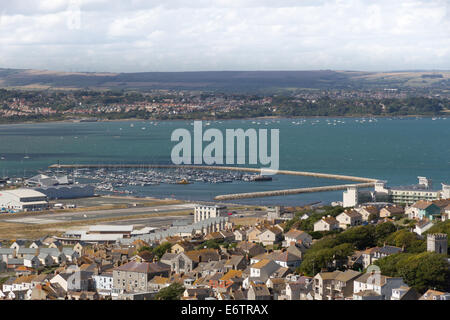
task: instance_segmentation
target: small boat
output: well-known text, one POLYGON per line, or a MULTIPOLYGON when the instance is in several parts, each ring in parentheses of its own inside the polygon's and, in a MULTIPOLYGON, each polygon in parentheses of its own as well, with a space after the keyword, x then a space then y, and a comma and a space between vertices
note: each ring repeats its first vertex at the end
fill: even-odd
POLYGON ((268 176, 258 175, 259 176, 255 176, 252 181, 258 182, 267 181, 272 181, 272 177, 268 176))
POLYGON ((177 184, 186 185, 190 184, 190 182, 185 179, 183 179, 179 181, 178 180, 177 184))

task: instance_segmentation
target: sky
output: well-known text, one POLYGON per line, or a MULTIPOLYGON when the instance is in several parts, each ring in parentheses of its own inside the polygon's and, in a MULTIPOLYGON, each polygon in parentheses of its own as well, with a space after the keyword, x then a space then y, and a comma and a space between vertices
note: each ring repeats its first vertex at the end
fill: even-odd
POLYGON ((217 70, 345 70, 378 71, 431 69, 450 70, 450 0, 220 0, 24 0, 0 0, 0 68, 23 68, 80 72, 210 71, 217 70))

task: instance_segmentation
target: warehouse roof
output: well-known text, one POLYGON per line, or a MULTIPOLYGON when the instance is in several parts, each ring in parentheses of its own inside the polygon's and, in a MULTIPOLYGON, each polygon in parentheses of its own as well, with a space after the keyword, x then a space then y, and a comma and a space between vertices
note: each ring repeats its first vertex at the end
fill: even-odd
POLYGON ((127 225, 123 226, 117 225, 119 226, 111 225, 94 225, 96 226, 91 226, 89 229, 90 232, 132 232, 134 228, 132 225, 127 225))
POLYGON ((11 195, 21 198, 36 197, 46 197, 46 195, 42 193, 32 189, 19 188, 21 189, 7 190, 6 192, 6 190, 1 192, 0 195, 1 196, 2 194, 11 195))
POLYGON ((107 241, 116 241, 122 238, 123 236, 124 235, 114 234, 89 234, 85 235, 82 235, 82 236, 80 240, 83 241, 88 242, 107 241))

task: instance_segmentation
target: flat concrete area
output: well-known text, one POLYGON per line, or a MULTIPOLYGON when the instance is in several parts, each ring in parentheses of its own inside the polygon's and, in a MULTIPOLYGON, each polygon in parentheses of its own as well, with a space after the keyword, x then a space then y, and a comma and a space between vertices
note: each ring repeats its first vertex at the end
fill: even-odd
POLYGON ((12 223, 31 224, 45 224, 69 222, 74 222, 86 220, 103 219, 120 218, 128 216, 144 215, 148 214, 170 212, 194 210, 194 204, 177 204, 175 205, 166 205, 150 207, 143 207, 120 209, 90 211, 72 212, 58 213, 41 215, 34 217, 24 217, 16 218, 4 216, 0 218, 0 221, 12 223))
POLYGON ((100 197, 95 197, 75 199, 67 199, 53 200, 49 203, 54 204, 58 203, 66 205, 73 204, 77 206, 77 208, 81 208, 98 206, 111 205, 119 205, 146 204, 154 202, 163 201, 175 201, 174 199, 170 199, 164 200, 165 199, 142 198, 125 197, 117 196, 98 196, 100 197))

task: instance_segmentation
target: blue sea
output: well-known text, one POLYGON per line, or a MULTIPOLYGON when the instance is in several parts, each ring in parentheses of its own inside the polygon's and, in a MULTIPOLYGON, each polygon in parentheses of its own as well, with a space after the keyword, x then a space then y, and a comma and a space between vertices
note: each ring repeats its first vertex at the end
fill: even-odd
MULTIPOLYGON (((387 180, 390 186, 417 183, 417 175, 432 178, 436 190, 441 188, 440 182, 450 183, 450 118, 345 118, 269 119, 216 121, 204 122, 204 130, 214 128, 222 130, 229 129, 280 129, 280 169, 320 172, 366 177, 387 180)), ((193 131, 192 121, 172 121, 162 122, 140 121, 120 121, 122 122, 50 123, 0 125, 0 176, 30 177, 54 163, 69 164, 85 163, 94 164, 122 164, 126 163, 149 164, 171 164, 171 150, 176 143, 171 141, 171 133, 180 127, 193 131)), ((140 196, 167 197, 190 200, 212 200, 216 195, 234 193, 308 187, 343 183, 340 181, 314 178, 276 175, 272 181, 255 183, 239 182, 217 184, 195 183, 188 185, 162 185, 128 188, 140 196)), ((257 204, 302 205, 319 201, 328 202, 342 200, 342 191, 242 200, 241 203, 257 204)))

